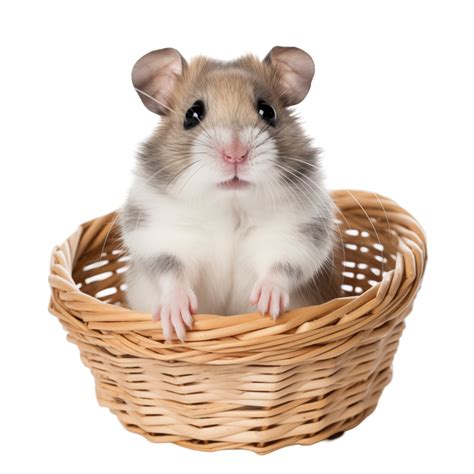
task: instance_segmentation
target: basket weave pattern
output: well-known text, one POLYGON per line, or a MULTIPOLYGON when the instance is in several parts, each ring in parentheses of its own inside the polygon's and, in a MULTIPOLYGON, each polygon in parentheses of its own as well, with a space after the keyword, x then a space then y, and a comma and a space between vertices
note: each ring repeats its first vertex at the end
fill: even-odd
POLYGON ((391 379, 391 365, 404 325, 421 282, 426 261, 425 235, 416 220, 390 199, 369 192, 340 190, 332 194, 341 212, 339 226, 344 243, 344 296, 321 305, 295 309, 284 314, 275 322, 256 313, 225 317, 201 314, 195 316, 193 330, 188 332, 186 342, 165 343, 160 323, 151 321, 150 315, 133 312, 123 306, 125 288, 122 279, 128 259, 119 245, 115 212, 85 223, 67 240, 53 250, 50 279, 51 290, 50 311, 58 317, 68 334, 68 339, 79 347, 82 361, 91 369, 96 381, 96 392, 99 403, 111 410, 128 430, 138 433, 155 442, 171 442, 191 448, 207 451, 236 448, 248 449, 263 454, 291 444, 311 444, 357 425, 374 410, 382 391, 391 379))

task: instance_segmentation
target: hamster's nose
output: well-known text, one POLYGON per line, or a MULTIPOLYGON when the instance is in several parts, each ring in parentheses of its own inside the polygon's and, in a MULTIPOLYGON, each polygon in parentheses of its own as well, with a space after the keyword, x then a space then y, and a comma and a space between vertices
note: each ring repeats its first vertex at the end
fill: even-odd
POLYGON ((244 162, 248 158, 249 152, 249 146, 245 145, 239 141, 235 141, 224 147, 222 151, 222 156, 224 160, 232 164, 239 164, 244 162))

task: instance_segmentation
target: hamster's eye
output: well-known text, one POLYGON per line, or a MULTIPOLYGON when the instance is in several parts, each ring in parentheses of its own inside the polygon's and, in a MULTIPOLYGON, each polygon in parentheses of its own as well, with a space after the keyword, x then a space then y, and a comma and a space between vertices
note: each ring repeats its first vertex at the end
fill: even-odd
POLYGON ((276 123, 276 112, 274 108, 263 100, 259 99, 257 103, 257 111, 258 113, 265 122, 267 122, 270 126, 275 127, 276 123))
POLYGON ((202 100, 197 100, 186 112, 184 121, 183 125, 186 130, 190 129, 198 125, 203 119, 205 115, 205 109, 204 104, 202 100))

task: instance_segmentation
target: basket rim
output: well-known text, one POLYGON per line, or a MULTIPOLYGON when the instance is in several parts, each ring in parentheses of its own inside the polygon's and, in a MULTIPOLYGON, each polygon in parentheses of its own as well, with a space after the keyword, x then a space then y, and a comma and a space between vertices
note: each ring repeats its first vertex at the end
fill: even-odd
MULTIPOLYGON (((380 281, 370 288, 357 295, 339 297, 321 304, 301 307, 286 312, 275 320, 254 312, 226 316, 200 313, 194 315, 193 329, 189 331, 190 338, 183 342, 173 342, 173 346, 185 346, 191 343, 205 343, 221 338, 238 334, 241 342, 266 336, 287 334, 289 330, 297 328, 295 334, 304 333, 304 324, 312 329, 326 327, 326 321, 339 317, 337 325, 339 331, 361 323, 360 317, 382 304, 388 308, 394 296, 401 287, 408 289, 410 303, 414 297, 421 283, 427 258, 426 237, 424 230, 415 218, 393 200, 373 191, 347 190, 333 190, 331 194, 337 204, 345 210, 360 207, 367 216, 367 203, 372 201, 372 210, 375 204, 384 215, 391 232, 398 236, 397 255, 394 268, 386 272, 380 281), (238 331, 232 331, 232 326, 239 327, 238 331)), ((151 313, 140 313, 120 305, 109 304, 81 291, 73 279, 72 274, 78 254, 79 244, 88 229, 96 223, 112 218, 117 218, 117 210, 83 223, 61 244, 54 246, 51 257, 49 281, 51 292, 49 311, 68 324, 85 324, 90 331, 108 331, 116 334, 152 330, 161 332, 161 322, 151 321, 151 313)))

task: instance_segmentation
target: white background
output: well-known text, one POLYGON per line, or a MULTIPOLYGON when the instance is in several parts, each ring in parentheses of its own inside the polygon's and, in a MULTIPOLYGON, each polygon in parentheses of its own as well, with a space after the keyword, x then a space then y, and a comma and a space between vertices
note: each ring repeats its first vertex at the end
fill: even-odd
POLYGON ((472 259, 472 180, 474 107, 473 18, 468 2, 374 1, 254 1, 84 2, 3 2, 0 13, 1 80, 0 95, 0 184, 2 269, 1 274, 1 456, 2 472, 111 472, 282 473, 297 469, 298 463, 305 463, 304 472, 472 472, 473 417, 472 400, 473 356, 472 259), (393 198, 418 218, 429 236, 429 261, 425 279, 395 358, 393 382, 386 388, 376 412, 338 441, 286 448, 264 457, 245 451, 202 453, 171 445, 155 445, 123 429, 113 415, 96 403, 92 376, 80 361, 77 348, 67 342, 60 323, 47 312, 49 289, 47 282, 50 251, 84 221, 117 208, 125 197, 137 143, 146 137, 158 119, 144 108, 130 84, 130 70, 136 59, 150 50, 173 45, 186 57, 201 53, 226 60, 249 51, 263 57, 273 45, 298 45, 314 56, 317 72, 311 93, 298 109, 317 145, 323 147, 328 187, 373 190, 393 198))

